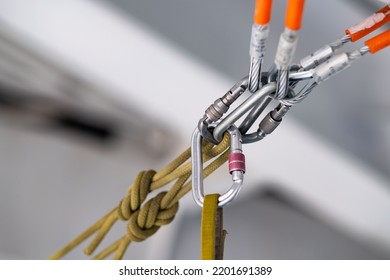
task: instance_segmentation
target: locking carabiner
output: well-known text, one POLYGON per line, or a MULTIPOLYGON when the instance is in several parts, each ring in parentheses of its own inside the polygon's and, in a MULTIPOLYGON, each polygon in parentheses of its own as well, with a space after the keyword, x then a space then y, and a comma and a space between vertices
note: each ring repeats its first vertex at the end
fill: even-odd
MULTIPOLYGON (((232 125, 227 130, 230 135, 230 144, 229 167, 229 171, 232 177, 233 183, 229 190, 219 197, 218 202, 218 206, 222 207, 232 201, 240 191, 243 182, 245 170, 245 157, 242 151, 241 134, 236 126, 232 125)), ((203 174, 202 143, 202 136, 197 126, 192 136, 191 145, 192 169, 192 191, 195 202, 200 206, 203 207, 204 197, 203 174)))

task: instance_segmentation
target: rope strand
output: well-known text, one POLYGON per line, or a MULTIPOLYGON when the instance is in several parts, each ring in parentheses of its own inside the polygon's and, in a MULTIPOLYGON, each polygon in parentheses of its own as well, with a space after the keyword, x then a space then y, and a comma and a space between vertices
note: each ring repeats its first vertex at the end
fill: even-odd
MULTIPOLYGON (((165 167, 161 171, 157 172, 153 170, 141 171, 136 177, 133 183, 129 188, 127 193, 117 206, 93 225, 51 256, 50 259, 60 259, 95 233, 94 237, 84 250, 85 255, 92 255, 118 220, 127 221, 127 227, 126 234, 105 248, 93 257, 95 259, 104 259, 113 254, 115 259, 122 259, 132 241, 140 242, 155 234, 161 226, 168 224, 174 219, 179 207, 179 200, 191 190, 192 184, 190 178, 192 170, 191 162, 187 162, 191 156, 191 150, 187 149, 165 167), (167 191, 163 191, 146 201, 148 194, 174 181, 176 180, 172 187, 167 191)), ((216 146, 205 141, 202 146, 204 163, 216 157, 211 163, 204 168, 204 177, 206 177, 220 167, 228 159, 230 140, 229 133, 226 133, 222 141, 216 146)))

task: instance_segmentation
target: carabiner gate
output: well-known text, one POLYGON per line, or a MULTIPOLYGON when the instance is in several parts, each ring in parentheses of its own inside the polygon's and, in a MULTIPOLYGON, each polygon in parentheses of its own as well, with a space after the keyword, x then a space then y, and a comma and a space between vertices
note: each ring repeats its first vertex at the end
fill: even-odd
MULTIPOLYGON (((230 149, 231 151, 229 157, 229 171, 232 177, 233 184, 231 186, 229 190, 219 197, 219 201, 218 206, 222 207, 232 201, 240 191, 243 182, 245 170, 245 156, 242 152, 241 134, 236 126, 232 125, 228 129, 230 136, 230 149)), ((192 169, 192 191, 195 202, 201 207, 203 207, 204 197, 203 175, 202 142, 202 136, 197 126, 192 136, 191 145, 192 169)))

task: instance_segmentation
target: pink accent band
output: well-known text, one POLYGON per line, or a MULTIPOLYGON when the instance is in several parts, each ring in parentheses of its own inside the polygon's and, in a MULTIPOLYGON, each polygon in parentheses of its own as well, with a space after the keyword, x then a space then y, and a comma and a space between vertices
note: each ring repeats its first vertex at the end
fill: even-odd
POLYGON ((229 172, 231 173, 234 171, 242 171, 244 174, 246 170, 245 161, 245 155, 242 153, 231 153, 229 156, 228 160, 229 164, 229 172))

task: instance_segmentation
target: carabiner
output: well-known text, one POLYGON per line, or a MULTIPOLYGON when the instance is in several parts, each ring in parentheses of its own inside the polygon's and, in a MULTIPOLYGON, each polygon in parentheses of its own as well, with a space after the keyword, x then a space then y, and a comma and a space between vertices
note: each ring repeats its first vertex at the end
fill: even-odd
POLYGON ((222 140, 224 132, 240 118, 250 110, 262 99, 275 93, 276 84, 272 82, 264 86, 259 90, 248 98, 242 103, 219 123, 216 126, 213 131, 213 136, 216 141, 219 142, 222 140))
MULTIPOLYGON (((228 191, 219 197, 218 204, 221 207, 231 202, 239 192, 243 182, 245 170, 245 157, 242 152, 241 135, 237 127, 233 125, 228 128, 228 131, 230 135, 230 142, 229 169, 230 175, 231 173, 233 183, 228 191)), ((199 206, 203 207, 204 197, 203 175, 202 142, 202 136, 197 126, 192 136, 191 145, 192 169, 192 191, 194 200, 199 206)))

